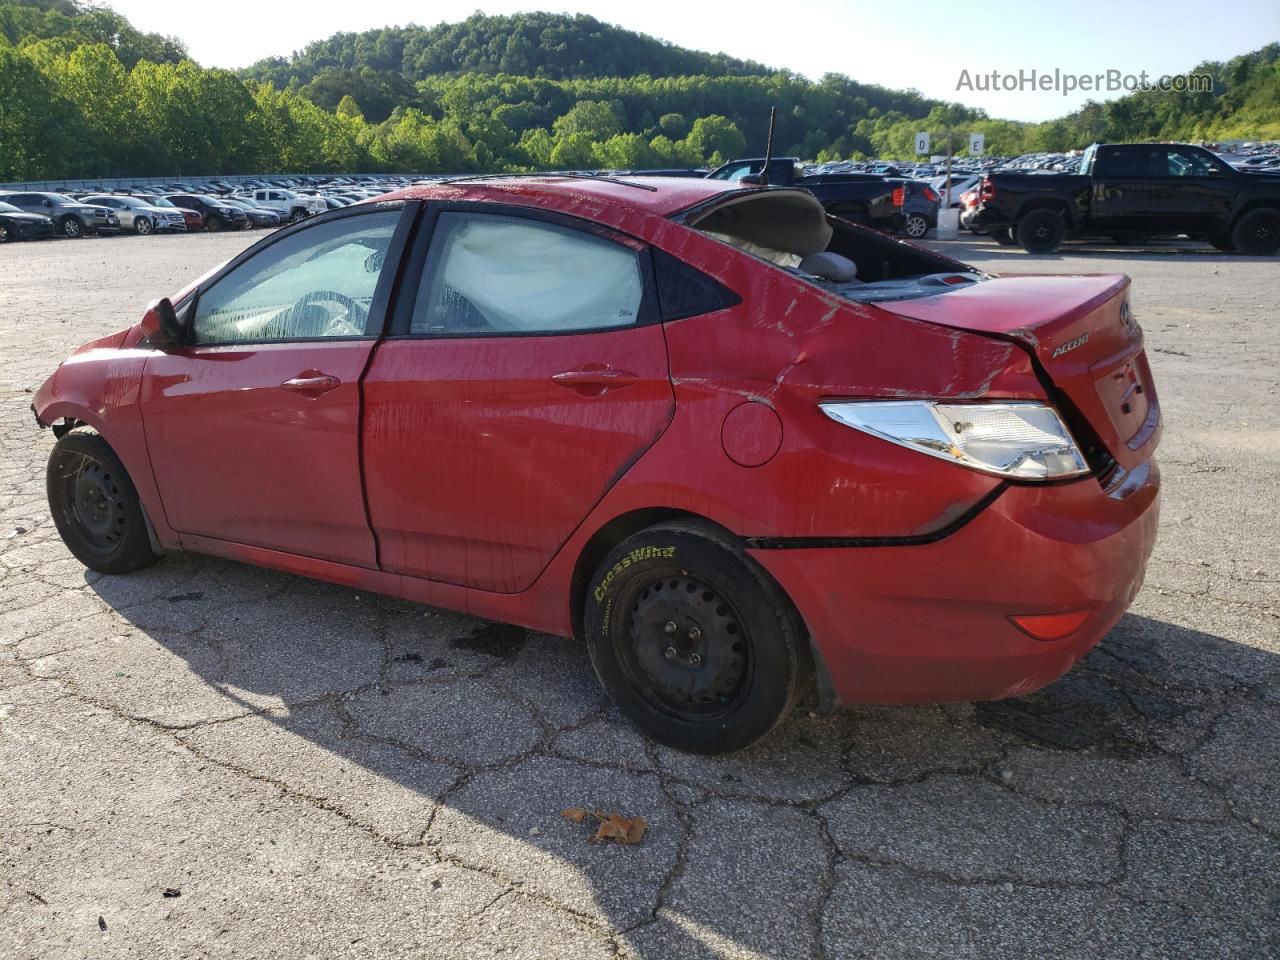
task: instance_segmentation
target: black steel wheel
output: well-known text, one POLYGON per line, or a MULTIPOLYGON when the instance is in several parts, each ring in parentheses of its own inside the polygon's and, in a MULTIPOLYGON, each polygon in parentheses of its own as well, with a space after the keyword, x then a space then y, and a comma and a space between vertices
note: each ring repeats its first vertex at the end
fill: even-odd
POLYGON ((656 576, 643 586, 628 616, 628 641, 619 645, 627 670, 646 700, 659 709, 677 716, 714 716, 728 711, 742 690, 750 671, 749 640, 740 624, 742 619, 726 598, 696 576, 682 575, 673 577, 656 576))
POLYGON ((1018 223, 1014 232, 1018 244, 1026 251, 1033 254, 1047 254, 1055 252, 1066 238, 1067 228, 1062 215, 1052 209, 1037 209, 1026 214, 1018 223))
POLYGON ((739 750, 768 734, 788 714, 799 687, 803 630, 790 602, 776 582, 727 535, 709 526, 684 521, 647 528, 618 544, 600 564, 588 586, 583 619, 584 632, 596 674, 621 713, 653 739, 685 751, 711 754, 739 750))
POLYGON ((1236 250, 1247 255, 1264 256, 1274 255, 1280 252, 1280 210, 1269 208, 1251 210, 1242 216, 1232 231, 1231 239, 1236 250))
POLYGON ((152 548, 143 511, 135 489, 122 463, 102 437, 92 432, 78 430, 64 435, 55 445, 47 467, 47 494, 51 513, 58 531, 69 550, 89 568, 106 573, 125 573, 150 565, 160 558, 152 548))

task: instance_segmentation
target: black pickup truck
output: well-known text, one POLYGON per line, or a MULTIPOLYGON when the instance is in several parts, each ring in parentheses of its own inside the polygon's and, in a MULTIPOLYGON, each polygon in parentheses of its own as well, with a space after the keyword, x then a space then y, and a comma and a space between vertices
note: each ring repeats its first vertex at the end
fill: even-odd
POLYGON ((1052 253, 1069 237, 1110 237, 1118 242, 1138 242, 1153 236, 1184 236, 1206 240, 1220 250, 1270 256, 1280 252, 1280 175, 1240 172, 1209 151, 1194 145, 1149 143, 1145 144, 1094 144, 1084 152, 1078 174, 990 173, 982 180, 974 223, 1005 244, 1015 242, 1030 253, 1052 253))
MULTIPOLYGON (((885 231, 900 232, 914 239, 922 238, 929 228, 936 226, 939 197, 926 182, 871 174, 834 174, 805 176, 800 173, 797 158, 783 157, 770 159, 768 182, 772 185, 802 187, 813 193, 831 214, 885 231)), ((730 160, 707 175, 708 179, 734 181, 759 174, 764 166, 764 158, 730 160)))

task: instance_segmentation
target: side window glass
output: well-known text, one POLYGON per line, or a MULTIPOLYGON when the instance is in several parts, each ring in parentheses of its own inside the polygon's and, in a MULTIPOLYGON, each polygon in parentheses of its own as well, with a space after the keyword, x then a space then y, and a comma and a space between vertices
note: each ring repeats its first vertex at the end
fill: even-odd
POLYGON ((670 321, 696 316, 733 306, 741 302, 740 297, 711 277, 671 255, 654 247, 653 254, 657 290, 663 321, 670 321))
POLYGON ((316 225, 275 242, 228 273, 199 295, 193 328, 197 344, 270 340, 294 340, 365 335, 370 308, 387 250, 400 217, 399 210, 359 215, 316 225))
POLYGON ((551 223, 504 215, 445 212, 438 217, 410 325, 411 334, 430 336, 515 335, 605 329, 636 323, 643 298, 643 283, 637 251, 591 234, 551 223))

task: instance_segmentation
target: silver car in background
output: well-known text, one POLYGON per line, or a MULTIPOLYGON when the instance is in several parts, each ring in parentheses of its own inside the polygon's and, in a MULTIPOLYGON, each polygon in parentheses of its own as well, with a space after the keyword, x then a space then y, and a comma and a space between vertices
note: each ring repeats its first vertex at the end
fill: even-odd
POLYGON ((178 208, 154 206, 134 197, 114 195, 90 195, 83 198, 83 202, 108 207, 116 211, 122 228, 131 229, 139 235, 147 235, 155 231, 171 231, 186 232, 187 228, 184 216, 178 208))

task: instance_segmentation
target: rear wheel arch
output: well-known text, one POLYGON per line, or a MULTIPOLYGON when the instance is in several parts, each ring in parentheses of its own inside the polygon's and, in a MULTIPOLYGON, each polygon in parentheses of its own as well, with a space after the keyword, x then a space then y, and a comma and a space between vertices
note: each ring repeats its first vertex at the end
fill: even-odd
POLYGON ((707 519, 691 512, 670 508, 655 507, 638 509, 615 517, 604 524, 590 537, 579 553, 574 568, 570 588, 570 609, 573 634, 576 639, 583 640, 583 608, 591 577, 605 557, 622 541, 646 528, 667 522, 686 521, 706 523, 732 536, 729 531, 707 519))
POLYGON ((1015 219, 1015 224, 1033 211, 1046 209, 1054 211, 1060 215, 1069 229, 1074 226, 1072 215, 1068 204, 1064 201, 1057 199, 1041 199, 1029 201, 1020 208, 1015 219))
POLYGON ((738 535, 715 521, 693 512, 672 508, 655 507, 635 510, 615 517, 600 527, 584 545, 576 560, 570 587, 571 621, 574 639, 585 641, 583 611, 592 578, 601 563, 618 544, 637 533, 652 527, 669 524, 689 524, 711 534, 727 548, 739 553, 774 583, 803 629, 805 642, 802 646, 806 657, 806 667, 816 667, 820 700, 825 708, 834 705, 830 681, 807 624, 787 592, 768 572, 750 557, 746 545, 738 535))
POLYGON ((1233 213, 1230 222, 1230 227, 1234 227, 1236 223, 1246 215, 1257 209, 1269 209, 1280 213, 1280 198, 1260 198, 1249 201, 1233 213))

